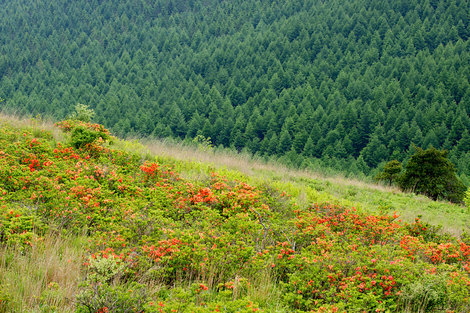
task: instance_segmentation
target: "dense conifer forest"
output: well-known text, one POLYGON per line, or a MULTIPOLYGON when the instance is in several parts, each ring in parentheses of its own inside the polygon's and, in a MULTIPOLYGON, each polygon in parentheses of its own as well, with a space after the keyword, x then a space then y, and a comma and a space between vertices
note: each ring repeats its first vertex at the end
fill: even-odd
POLYGON ((120 135, 130 134, 191 140, 199 135, 210 139, 213 145, 248 151, 259 156, 276 156, 296 166, 324 166, 355 174, 372 175, 376 168, 393 159, 405 162, 413 153, 412 144, 425 149, 431 146, 449 150, 449 157, 465 182, 470 176, 470 45, 470 1, 407 0, 393 1, 363 0, 340 1, 190 0, 108 0, 44 1, 2 0, 0 14, 0 85, 1 109, 22 114, 50 116, 58 120, 70 114, 77 103, 88 104, 96 113, 96 120, 120 135))

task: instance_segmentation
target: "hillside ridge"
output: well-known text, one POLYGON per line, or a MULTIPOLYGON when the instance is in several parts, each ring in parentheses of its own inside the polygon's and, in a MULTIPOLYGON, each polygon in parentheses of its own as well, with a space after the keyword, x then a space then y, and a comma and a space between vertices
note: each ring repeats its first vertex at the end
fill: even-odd
MULTIPOLYGON (((183 161, 152 154, 140 143, 116 139, 102 125, 69 120, 41 128, 40 121, 20 121, 3 117, 0 131, 0 312, 26 312, 32 310, 52 312, 252 312, 348 312, 359 310, 383 312, 448 310, 465 311, 469 309, 470 242, 464 233, 458 239, 419 219, 404 224, 390 208, 359 208, 337 203, 325 203, 329 186, 313 179, 286 180, 252 177, 230 169, 218 168, 195 160, 183 161), (308 195, 301 195, 299 184, 317 184, 308 195), (309 197, 317 197, 318 203, 311 202, 309 197)), ((356 186, 345 191, 354 197, 364 191, 356 186)), ((409 197, 410 203, 432 203, 429 199, 409 197)), ((458 206, 448 204, 448 208, 458 210, 458 206)))

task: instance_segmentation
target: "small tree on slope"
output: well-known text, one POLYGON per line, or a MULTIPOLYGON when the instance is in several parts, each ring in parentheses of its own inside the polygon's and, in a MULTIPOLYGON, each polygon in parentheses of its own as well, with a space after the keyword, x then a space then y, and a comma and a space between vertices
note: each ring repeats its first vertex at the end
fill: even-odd
POLYGON ((446 199, 452 202, 462 202, 466 188, 464 184, 457 178, 454 165, 448 160, 447 156, 448 152, 445 150, 441 151, 431 147, 425 150, 418 147, 414 147, 416 151, 411 157, 406 166, 404 174, 400 177, 400 186, 403 190, 407 190, 426 195, 434 200, 441 198, 446 199))
POLYGON ((399 177, 402 170, 402 165, 399 161, 395 160, 392 160, 385 164, 383 171, 376 176, 376 180, 382 181, 386 181, 389 185, 392 185, 392 183, 396 182, 399 177))

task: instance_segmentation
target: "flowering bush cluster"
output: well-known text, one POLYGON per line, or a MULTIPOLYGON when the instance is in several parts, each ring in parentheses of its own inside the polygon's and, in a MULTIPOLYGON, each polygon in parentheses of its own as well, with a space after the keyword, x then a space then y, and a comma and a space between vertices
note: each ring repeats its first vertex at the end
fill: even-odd
MULTIPOLYGON (((440 235, 439 230, 418 220, 409 225, 397 220, 398 216, 367 215, 355 209, 328 204, 316 204, 306 208, 298 208, 287 195, 266 186, 254 186, 213 173, 200 180, 183 179, 172 164, 113 149, 96 140, 86 145, 56 143, 50 135, 4 125, 0 130, 0 244, 17 244, 27 248, 34 245, 47 231, 57 229, 66 236, 87 234, 88 240, 87 254, 83 261, 83 269, 87 273, 82 292, 77 297, 77 312, 120 312, 116 303, 130 312, 242 312, 269 311, 268 304, 255 302, 252 298, 262 277, 268 277, 281 290, 277 306, 288 312, 377 312, 446 310, 459 312, 470 310, 470 245, 449 236, 440 235), (159 292, 151 292, 150 286, 164 286, 159 292)), ((109 132, 100 125, 66 121, 57 125, 70 133, 77 127, 109 136, 109 132)))
POLYGON ((96 149, 101 150, 98 143, 102 143, 111 139, 109 131, 99 124, 95 124, 78 120, 67 120, 56 124, 57 126, 66 132, 71 132, 71 137, 70 144, 76 148, 87 148, 90 150, 96 149))

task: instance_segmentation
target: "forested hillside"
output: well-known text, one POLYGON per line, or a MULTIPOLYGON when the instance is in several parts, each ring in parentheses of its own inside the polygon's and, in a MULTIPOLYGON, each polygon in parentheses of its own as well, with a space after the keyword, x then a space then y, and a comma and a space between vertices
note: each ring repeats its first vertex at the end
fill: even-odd
POLYGON ((282 156, 283 160, 301 166, 326 166, 357 174, 368 174, 382 162, 393 159, 406 160, 412 153, 410 146, 446 148, 463 178, 470 175, 470 65, 470 5, 468 0, 441 1, 433 0, 380 1, 376 0, 327 1, 203 0, 108 0, 44 1, 2 0, 0 14, 0 95, 5 101, 0 104, 3 109, 23 114, 39 114, 61 119, 68 115, 77 103, 89 104, 97 113, 96 120, 119 134, 133 134, 193 139, 197 135, 211 138, 212 144, 247 150, 255 154, 282 156))

